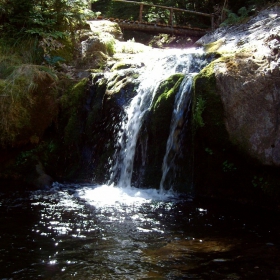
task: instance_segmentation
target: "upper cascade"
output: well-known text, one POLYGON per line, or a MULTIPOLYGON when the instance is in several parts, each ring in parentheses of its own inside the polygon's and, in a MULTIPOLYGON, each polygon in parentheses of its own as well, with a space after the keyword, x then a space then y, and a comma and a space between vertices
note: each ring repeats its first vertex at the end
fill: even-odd
MULTIPOLYGON (((124 108, 124 114, 121 120, 120 129, 116 135, 115 146, 115 153, 110 170, 110 183, 113 183, 120 187, 129 187, 133 184, 132 179, 134 170, 135 154, 140 131, 142 129, 143 123, 154 101, 158 89, 161 84, 172 75, 180 73, 187 77, 183 81, 178 92, 176 92, 176 104, 174 104, 174 109, 173 118, 178 118, 177 114, 183 114, 182 110, 185 110, 186 104, 191 104, 185 101, 186 92, 190 92, 191 84, 189 77, 198 72, 208 63, 205 56, 201 50, 174 50, 161 51, 157 56, 151 57, 150 62, 142 69, 138 78, 138 87, 135 95, 124 108)), ((146 153, 149 153, 149 146, 142 154, 142 162, 145 162, 146 153)), ((175 129, 171 129, 170 133, 174 134, 175 129)), ((164 126, 170 126, 170 124, 163 123, 164 126)), ((166 139, 157 139, 160 141, 166 141, 166 139)), ((165 166, 169 162, 165 160, 165 166)), ((160 182, 157 183, 159 187, 160 182)))

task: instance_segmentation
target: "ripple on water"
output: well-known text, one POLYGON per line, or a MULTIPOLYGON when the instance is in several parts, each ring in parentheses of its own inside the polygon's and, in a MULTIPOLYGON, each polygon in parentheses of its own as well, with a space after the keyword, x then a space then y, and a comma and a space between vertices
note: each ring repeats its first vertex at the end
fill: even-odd
POLYGON ((277 268, 280 261, 279 246, 279 238, 273 238, 271 225, 263 228, 258 217, 256 225, 244 217, 244 213, 234 215, 226 212, 214 212, 207 206, 180 200, 176 194, 161 194, 157 190, 127 189, 116 189, 112 186, 68 185, 54 184, 53 188, 26 193, 1 196, 0 237, 0 265, 1 277, 9 279, 70 279, 74 277, 78 279, 145 279, 150 278, 163 279, 244 279, 255 276, 273 279, 278 279, 277 268))

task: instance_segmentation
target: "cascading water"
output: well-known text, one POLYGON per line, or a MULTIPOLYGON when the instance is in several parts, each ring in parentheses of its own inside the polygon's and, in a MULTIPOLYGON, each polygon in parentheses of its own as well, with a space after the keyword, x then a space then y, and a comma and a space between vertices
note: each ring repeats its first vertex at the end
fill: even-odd
MULTIPOLYGON (((135 153, 136 146, 140 130, 146 113, 149 109, 151 105, 156 91, 160 83, 175 73, 182 73, 186 75, 177 94, 175 101, 171 127, 165 155, 163 162, 163 173, 160 185, 161 192, 164 190, 164 184, 169 170, 175 166, 174 159, 175 155, 180 149, 180 147, 174 147, 180 145, 175 135, 179 123, 185 115, 185 111, 190 109, 190 105, 191 97, 190 93, 193 74, 198 72, 208 63, 203 55, 200 51, 172 50, 163 53, 158 57, 152 59, 139 78, 139 87, 136 95, 131 101, 125 109, 125 115, 120 126, 121 130, 117 136, 117 145, 114 164, 110 170, 111 174, 110 183, 114 183, 119 187, 130 187, 132 178, 135 153), (171 150, 173 153, 173 159, 170 159, 171 150)), ((142 148, 142 162, 145 156, 142 148)), ((170 186, 165 189, 169 189, 170 186)))
MULTIPOLYGON (((194 76, 204 67, 209 63, 209 59, 206 59, 205 56, 195 53, 189 55, 189 68, 186 74, 184 79, 181 84, 180 88, 176 95, 175 100, 172 116, 169 135, 166 146, 166 150, 163 161, 162 168, 162 177, 160 183, 160 189, 162 193, 166 188, 173 189, 172 180, 175 180, 177 171, 176 160, 178 157, 183 156, 181 151, 182 141, 182 136, 179 134, 181 133, 183 126, 187 128, 190 117, 191 103, 192 99, 191 96, 192 84, 194 76), (169 177, 167 182, 167 177, 169 177), (164 185, 167 184, 167 187, 164 185)), ((191 133, 191 131, 187 131, 187 133, 191 133)), ((188 156, 191 157, 190 153, 188 156)), ((190 145, 192 143, 187 143, 190 145)))
POLYGON ((111 169, 111 182, 117 182, 117 185, 121 187, 127 187, 131 186, 131 182, 136 145, 139 133, 145 114, 149 109, 153 99, 154 95, 159 84, 173 74, 178 73, 188 73, 190 66, 190 59, 191 54, 187 54, 184 52, 176 50, 170 50, 172 51, 162 53, 157 59, 152 59, 142 75, 139 78, 140 84, 136 95, 125 109, 125 116, 122 121, 120 133, 118 135, 118 141, 117 141, 119 148, 115 158, 116 158, 115 163, 111 169))

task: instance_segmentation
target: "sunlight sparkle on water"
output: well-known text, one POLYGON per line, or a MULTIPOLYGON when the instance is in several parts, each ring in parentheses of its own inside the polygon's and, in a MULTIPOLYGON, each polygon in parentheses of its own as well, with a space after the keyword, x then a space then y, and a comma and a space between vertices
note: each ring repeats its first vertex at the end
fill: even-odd
POLYGON ((119 187, 114 187, 114 185, 101 185, 99 186, 93 186, 89 187, 89 186, 83 188, 78 191, 78 196, 83 199, 87 201, 88 203, 97 207, 111 206, 118 205, 130 205, 148 203, 152 201, 165 201, 175 196, 175 194, 171 192, 162 193, 158 190, 154 189, 141 189, 130 187, 123 188, 119 187))

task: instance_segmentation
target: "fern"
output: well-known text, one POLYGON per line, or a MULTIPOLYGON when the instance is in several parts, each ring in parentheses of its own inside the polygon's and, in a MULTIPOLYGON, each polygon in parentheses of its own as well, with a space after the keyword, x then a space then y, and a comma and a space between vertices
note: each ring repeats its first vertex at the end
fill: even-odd
POLYGON ((221 25, 221 26, 225 26, 230 25, 237 24, 243 21, 248 17, 248 13, 249 13, 246 7, 243 7, 238 10, 238 15, 229 10, 226 10, 227 14, 227 18, 221 25))
POLYGON ((202 117, 202 114, 206 107, 206 100, 199 96, 197 99, 194 111, 193 117, 194 123, 196 127, 203 127, 205 125, 204 121, 202 117))

